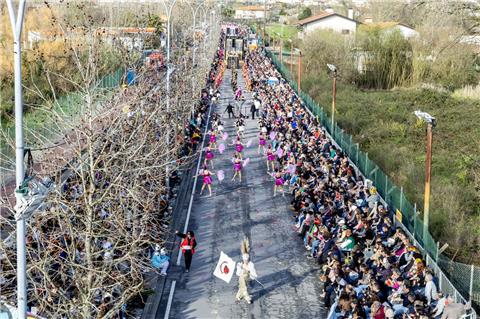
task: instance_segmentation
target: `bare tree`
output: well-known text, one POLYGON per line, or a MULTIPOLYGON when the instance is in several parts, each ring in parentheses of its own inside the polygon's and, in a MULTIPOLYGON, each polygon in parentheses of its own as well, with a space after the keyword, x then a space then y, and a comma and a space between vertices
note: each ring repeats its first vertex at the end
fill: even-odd
MULTIPOLYGON (((82 3, 75 8, 82 17, 79 24, 71 25, 71 14, 66 20, 55 14, 76 67, 76 75, 51 73, 45 64, 46 76, 50 82, 60 78, 73 84, 82 100, 73 114, 56 107, 41 110, 55 135, 41 133, 32 130, 30 137, 43 147, 31 150, 36 163, 29 168, 36 179, 55 176, 55 185, 39 211, 35 213, 28 223, 27 251, 28 279, 28 298, 31 306, 37 307, 40 314, 53 318, 115 318, 127 304, 144 289, 145 273, 151 271, 150 254, 155 244, 163 245, 171 215, 168 209, 168 195, 165 186, 167 164, 174 171, 189 164, 194 155, 184 151, 187 141, 184 137, 191 113, 191 106, 197 95, 191 91, 192 80, 202 84, 209 68, 209 59, 200 59, 194 73, 190 57, 185 56, 181 64, 177 62, 171 81, 170 112, 165 111, 164 73, 144 67, 137 69, 136 85, 127 87, 112 92, 98 87, 104 41, 98 33, 91 16, 83 14, 82 3)), ((2 263, 0 286, 2 297, 15 304, 16 274, 15 248, 6 241, 1 241, 0 248, 2 263)), ((1 206, 9 213, 0 216, 3 230, 14 229, 11 197, 3 190, 1 206)), ((208 44, 209 51, 206 56, 213 57, 218 27, 208 44)), ((133 52, 125 52, 123 64, 131 66, 133 52)), ((60 102, 52 85, 53 104, 60 102)), ((43 97, 44 92, 29 88, 43 97)))

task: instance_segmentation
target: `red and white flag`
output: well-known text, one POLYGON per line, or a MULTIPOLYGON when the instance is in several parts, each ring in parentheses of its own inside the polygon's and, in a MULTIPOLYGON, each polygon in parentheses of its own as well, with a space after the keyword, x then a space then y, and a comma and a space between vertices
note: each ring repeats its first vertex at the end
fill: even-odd
POLYGON ((220 257, 214 272, 213 271, 214 276, 215 276, 223 280, 228 283, 230 282, 234 272, 235 268, 236 262, 227 255, 222 251, 221 252, 220 257))

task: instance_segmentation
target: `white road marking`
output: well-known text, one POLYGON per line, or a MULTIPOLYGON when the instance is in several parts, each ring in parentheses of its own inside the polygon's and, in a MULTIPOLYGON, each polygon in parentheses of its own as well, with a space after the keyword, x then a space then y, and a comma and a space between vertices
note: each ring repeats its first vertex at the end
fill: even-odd
MULTIPOLYGON (((210 106, 208 115, 201 146, 200 153, 197 165, 194 182, 193 184, 192 191, 188 208, 186 220, 184 228, 183 233, 186 233, 188 226, 191 213, 191 210, 197 182, 202 156, 205 140, 207 133, 211 111, 213 107, 210 106)), ((174 280, 171 287, 168 300, 165 314, 164 319, 168 319, 170 314, 172 302, 176 284, 176 281, 174 280)), ((182 252, 180 248, 176 264, 178 266, 180 265, 182 252)))

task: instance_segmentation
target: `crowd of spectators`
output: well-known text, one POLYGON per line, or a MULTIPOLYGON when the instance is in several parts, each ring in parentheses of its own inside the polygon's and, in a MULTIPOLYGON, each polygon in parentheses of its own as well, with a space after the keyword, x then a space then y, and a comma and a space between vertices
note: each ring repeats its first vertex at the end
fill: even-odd
POLYGON ((394 214, 383 204, 374 186, 359 174, 342 151, 327 136, 325 131, 313 116, 309 114, 301 100, 276 69, 270 60, 260 48, 247 55, 248 70, 255 99, 261 102, 260 130, 270 137, 270 143, 276 155, 275 174, 281 174, 292 195, 291 207, 294 213, 296 230, 304 244, 308 257, 321 268, 321 275, 318 280, 323 282, 322 302, 329 311, 328 318, 460 318, 460 314, 466 312, 464 305, 455 303, 452 297, 441 293, 438 288, 438 280, 432 270, 427 267, 424 257, 402 229, 396 223, 394 214), (273 77, 280 81, 268 82, 273 77))

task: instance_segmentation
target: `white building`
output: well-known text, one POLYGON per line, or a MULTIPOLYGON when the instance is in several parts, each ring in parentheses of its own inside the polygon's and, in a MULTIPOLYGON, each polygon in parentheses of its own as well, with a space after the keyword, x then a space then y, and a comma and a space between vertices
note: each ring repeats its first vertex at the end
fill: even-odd
POLYGON ((264 18, 265 10, 264 6, 243 6, 245 7, 240 7, 236 9, 235 10, 235 19, 262 19, 264 18))
POLYGON ((419 34, 414 28, 405 24, 398 22, 391 21, 387 22, 384 22, 372 23, 370 18, 369 18, 365 20, 365 25, 371 26, 373 27, 377 27, 386 31, 393 30, 399 30, 402 35, 406 38, 410 38, 418 36, 419 34))
POLYGON ((353 10, 349 9, 349 17, 346 17, 337 13, 335 13, 330 10, 329 12, 324 12, 318 15, 307 18, 300 21, 296 24, 303 28, 303 35, 319 29, 327 30, 331 30, 339 33, 346 34, 350 34, 355 33, 360 22, 353 19, 353 10))
POLYGON ((410 38, 418 36, 419 34, 415 29, 405 24, 399 23, 395 25, 394 28, 399 30, 405 38, 410 38))

